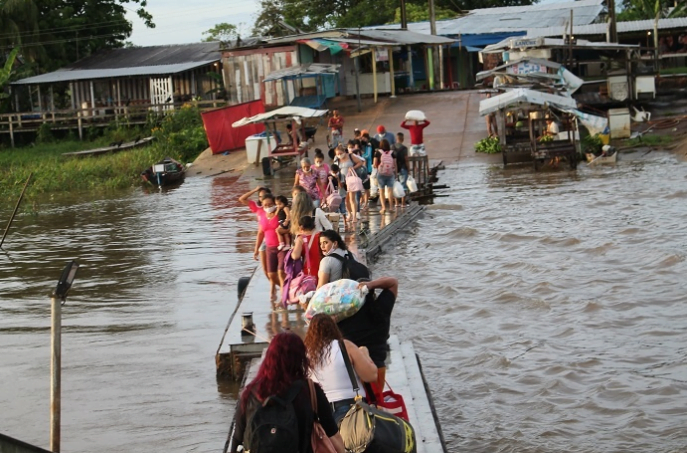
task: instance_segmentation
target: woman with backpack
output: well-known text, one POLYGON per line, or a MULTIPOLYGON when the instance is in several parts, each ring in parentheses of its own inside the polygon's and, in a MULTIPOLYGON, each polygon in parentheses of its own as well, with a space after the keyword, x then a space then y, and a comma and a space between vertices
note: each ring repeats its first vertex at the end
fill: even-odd
POLYGON ((294 333, 287 332, 276 335, 269 344, 256 376, 245 388, 241 396, 235 416, 235 427, 229 452, 236 453, 240 445, 254 453, 265 451, 281 451, 285 453, 312 453, 311 437, 315 420, 319 421, 326 435, 331 441, 337 453, 345 453, 343 442, 333 418, 331 408, 325 394, 319 385, 312 385, 308 378, 310 364, 303 341, 294 333), (314 391, 316 414, 312 410, 311 391, 314 391), (286 401, 286 405, 279 404, 279 400, 286 401), (278 441, 277 445, 270 444, 278 441))
POLYGON ((320 384, 329 401, 337 424, 355 402, 356 393, 352 387, 340 345, 345 347, 348 357, 358 379, 358 388, 363 389, 361 382, 377 382, 377 367, 370 357, 366 347, 359 348, 352 342, 344 339, 336 324, 329 315, 320 313, 316 315, 311 319, 305 339, 307 354, 311 364, 311 379, 320 384))
POLYGON ((317 289, 328 283, 346 278, 358 281, 360 278, 369 279, 370 275, 369 269, 363 264, 355 260, 352 252, 348 251, 345 243, 339 234, 332 230, 327 230, 320 233, 320 249, 323 257, 320 262, 317 289))
POLYGON ((382 214, 387 211, 386 203, 389 202, 389 211, 394 212, 392 205, 392 201, 391 196, 387 201, 385 188, 388 187, 392 192, 396 177, 396 169, 397 167, 395 155, 391 148, 388 140, 383 139, 380 144, 380 149, 376 151, 373 164, 374 167, 377 171, 377 179, 379 187, 379 197, 381 204, 381 208, 379 212, 382 214))
POLYGON ((321 255, 319 249, 319 237, 320 233, 316 230, 314 217, 310 216, 304 216, 299 219, 300 231, 295 239, 293 248, 291 252, 291 258, 295 260, 303 258, 303 270, 306 274, 317 278, 321 259, 321 255))

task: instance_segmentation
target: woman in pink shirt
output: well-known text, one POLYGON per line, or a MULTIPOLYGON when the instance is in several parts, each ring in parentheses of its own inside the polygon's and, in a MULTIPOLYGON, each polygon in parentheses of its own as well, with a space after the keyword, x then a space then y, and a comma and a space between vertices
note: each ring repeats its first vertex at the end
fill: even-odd
POLYGON ((279 218, 277 214, 277 208, 273 194, 264 194, 262 198, 262 206, 258 207, 257 204, 248 198, 259 189, 257 189, 240 196, 239 201, 243 204, 248 205, 252 212, 256 213, 258 217, 259 229, 264 236, 264 240, 266 247, 266 260, 267 276, 271 283, 270 296, 270 301, 274 303, 277 299, 276 291, 278 286, 281 286, 285 278, 284 267, 284 263, 285 251, 278 249, 279 241, 278 235, 276 231, 279 226, 279 218))

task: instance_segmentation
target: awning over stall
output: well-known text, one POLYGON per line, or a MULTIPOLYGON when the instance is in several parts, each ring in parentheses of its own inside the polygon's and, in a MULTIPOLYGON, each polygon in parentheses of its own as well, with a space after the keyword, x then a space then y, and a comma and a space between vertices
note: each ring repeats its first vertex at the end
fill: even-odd
POLYGON ((522 88, 518 88, 483 100, 480 103, 479 114, 484 116, 502 109, 511 107, 515 108, 523 104, 530 104, 554 107, 563 110, 576 109, 577 105, 576 101, 572 98, 522 88))
POLYGON ((246 117, 233 123, 231 127, 241 127, 249 124, 265 122, 271 119, 284 118, 292 117, 298 124, 301 118, 311 118, 324 116, 329 110, 316 110, 303 107, 287 106, 265 113, 263 113, 250 117, 246 117))

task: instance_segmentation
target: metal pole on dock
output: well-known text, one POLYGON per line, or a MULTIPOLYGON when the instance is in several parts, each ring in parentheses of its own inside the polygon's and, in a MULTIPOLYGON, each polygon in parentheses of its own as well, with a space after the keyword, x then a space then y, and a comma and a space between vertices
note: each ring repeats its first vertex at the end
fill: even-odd
POLYGON ((66 302, 67 294, 72 284, 79 266, 75 261, 71 261, 63 270, 55 291, 51 296, 51 377, 50 400, 50 450, 55 453, 60 453, 61 427, 61 305, 66 302))
POLYGON ((2 237, 0 240, 0 246, 1 248, 7 235, 11 225, 15 217, 25 192, 32 177, 32 173, 31 172, 25 184, 12 214, 2 237))

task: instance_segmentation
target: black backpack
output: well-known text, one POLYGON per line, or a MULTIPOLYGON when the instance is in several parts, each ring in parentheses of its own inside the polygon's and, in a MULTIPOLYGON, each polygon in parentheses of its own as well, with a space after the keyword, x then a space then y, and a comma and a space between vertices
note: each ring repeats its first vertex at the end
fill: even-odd
POLYGON ((284 398, 274 395, 267 398, 259 405, 248 421, 244 436, 244 444, 250 453, 299 453, 299 430, 298 419, 293 405, 293 401, 302 388, 303 381, 298 381, 291 386, 284 398))
POLYGON ((345 256, 342 256, 335 253, 328 255, 337 259, 342 262, 343 271, 342 278, 357 281, 361 279, 369 280, 371 275, 369 269, 363 264, 355 260, 350 252, 346 252, 345 256))

